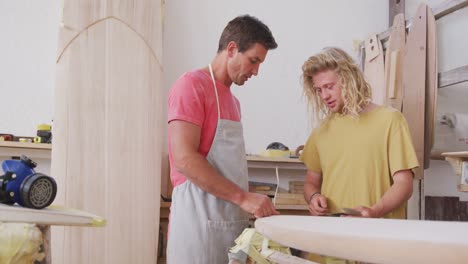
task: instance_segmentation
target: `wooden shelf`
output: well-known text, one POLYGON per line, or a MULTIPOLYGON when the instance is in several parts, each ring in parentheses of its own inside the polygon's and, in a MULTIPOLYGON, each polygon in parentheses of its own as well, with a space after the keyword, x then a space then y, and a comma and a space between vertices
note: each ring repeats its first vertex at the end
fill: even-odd
POLYGON ((35 149, 40 149, 51 150, 52 148, 52 144, 36 143, 19 142, 13 141, 0 141, 0 147, 18 148, 35 149))
POLYGON ((15 142, 7 141, 0 141, 0 157, 6 157, 10 158, 13 156, 18 156, 25 155, 34 160, 38 158, 41 159, 50 159, 51 157, 52 144, 34 143, 15 142))
POLYGON ((255 155, 247 155, 247 160, 248 168, 275 168, 284 169, 303 170, 307 169, 303 162, 297 158, 277 157, 266 157, 255 155))

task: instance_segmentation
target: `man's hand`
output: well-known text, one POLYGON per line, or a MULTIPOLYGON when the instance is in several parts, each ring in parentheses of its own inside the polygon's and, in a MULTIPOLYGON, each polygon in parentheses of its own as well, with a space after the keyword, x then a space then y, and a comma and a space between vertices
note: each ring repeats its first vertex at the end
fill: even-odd
POLYGON ((271 201, 271 200, 268 196, 261 194, 247 192, 244 197, 242 201, 239 205, 243 210, 253 215, 257 218, 265 217, 273 215, 277 215, 280 214, 275 208, 271 201))
POLYGON ((308 208, 311 215, 315 216, 319 216, 326 215, 329 213, 327 205, 327 201, 326 197, 319 193, 315 194, 314 194, 309 204, 308 208))
POLYGON ((353 217, 371 218, 379 218, 381 217, 379 212, 376 209, 363 206, 359 206, 355 208, 353 208, 361 213, 361 216, 355 216, 353 217))

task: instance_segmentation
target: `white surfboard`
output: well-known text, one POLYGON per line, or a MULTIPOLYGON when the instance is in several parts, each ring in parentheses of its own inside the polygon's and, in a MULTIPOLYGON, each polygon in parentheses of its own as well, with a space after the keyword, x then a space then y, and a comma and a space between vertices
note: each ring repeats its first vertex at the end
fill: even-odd
POLYGON ((257 219, 255 223, 255 229, 266 237, 283 245, 309 252, 346 259, 361 261, 369 263, 393 263, 397 264, 412 263, 438 264, 442 263, 461 264, 466 263, 468 256, 468 222, 460 222, 428 221, 406 220, 373 219, 338 217, 290 216, 285 215, 257 219))

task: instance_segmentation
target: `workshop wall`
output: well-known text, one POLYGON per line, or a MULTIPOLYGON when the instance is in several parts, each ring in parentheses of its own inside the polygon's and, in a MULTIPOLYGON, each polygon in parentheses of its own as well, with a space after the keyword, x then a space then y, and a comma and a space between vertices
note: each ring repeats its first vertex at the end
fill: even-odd
POLYGON ((53 93, 55 85, 55 56, 57 49, 60 1, 30 0, 20 0, 14 1, 0 0, 0 31, 1 35, 0 48, 0 111, 1 115, 0 122, 0 133, 9 133, 19 136, 35 136, 37 125, 41 123, 50 123, 53 118, 53 93))

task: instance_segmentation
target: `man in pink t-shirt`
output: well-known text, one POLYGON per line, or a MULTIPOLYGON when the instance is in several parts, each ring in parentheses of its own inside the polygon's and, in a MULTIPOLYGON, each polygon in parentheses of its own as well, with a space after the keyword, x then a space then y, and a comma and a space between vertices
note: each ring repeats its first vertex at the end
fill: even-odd
POLYGON ((264 195, 248 192, 248 178, 239 102, 230 91, 231 84, 243 85, 249 78, 258 73, 259 65, 265 60, 268 50, 275 49, 277 45, 269 28, 255 17, 244 15, 231 20, 225 28, 221 36, 217 54, 207 67, 185 73, 176 82, 171 89, 168 99, 168 124, 169 155, 171 170, 171 180, 174 187, 172 199, 167 257, 169 264, 188 263, 224 263, 241 257, 226 254, 236 238, 248 226, 249 216, 262 217, 278 214, 270 199, 264 195))

